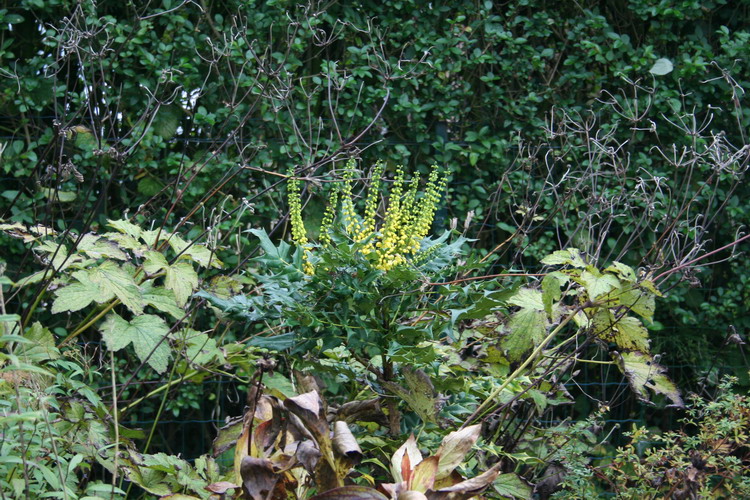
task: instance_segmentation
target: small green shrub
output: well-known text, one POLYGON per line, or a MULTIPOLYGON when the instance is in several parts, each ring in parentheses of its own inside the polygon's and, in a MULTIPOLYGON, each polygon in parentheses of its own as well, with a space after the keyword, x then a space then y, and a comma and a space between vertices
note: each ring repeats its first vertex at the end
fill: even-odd
POLYGON ((555 498, 592 498, 603 492, 615 493, 617 498, 628 499, 746 498, 750 496, 750 399, 747 394, 740 394, 733 391, 737 379, 726 377, 718 387, 718 396, 712 401, 693 395, 680 429, 663 433, 637 426, 629 435, 629 444, 617 449, 615 456, 609 464, 592 466, 566 466, 568 474, 562 484, 563 490, 556 494, 555 498))

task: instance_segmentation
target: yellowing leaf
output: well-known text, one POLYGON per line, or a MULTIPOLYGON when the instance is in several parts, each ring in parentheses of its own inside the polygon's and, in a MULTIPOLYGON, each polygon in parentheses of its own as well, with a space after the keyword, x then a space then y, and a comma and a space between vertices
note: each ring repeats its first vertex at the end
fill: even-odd
POLYGON ((142 256, 148 248, 142 243, 128 234, 108 232, 102 236, 113 242, 114 242, 122 248, 130 250, 137 256, 142 256))
POLYGON ((537 290, 526 288, 522 288, 517 291, 515 295, 508 300, 510 304, 533 310, 542 311, 544 310, 544 305, 542 293, 537 290))
POLYGON ((619 304, 629 307, 634 312, 650 322, 653 321, 653 317, 655 309, 655 297, 653 293, 647 290, 638 288, 632 288, 624 291, 618 296, 619 304))
POLYGON ((153 230, 141 231, 141 238, 149 247, 154 248, 160 247, 164 242, 169 242, 170 246, 173 245, 172 240, 176 238, 181 239, 178 235, 165 230, 155 229, 153 230))
POLYGON ((546 265, 570 265, 577 268, 582 268, 586 266, 586 263, 583 259, 578 248, 571 248, 556 251, 542 259, 541 262, 546 265))
POLYGON ((135 314, 143 313, 143 301, 140 290, 136 284, 133 277, 112 261, 106 261, 97 267, 88 270, 76 272, 72 275, 78 282, 59 289, 55 292, 57 296, 52 307, 52 312, 57 313, 65 311, 76 311, 88 306, 91 302, 104 303, 116 297, 135 314))
POLYGON ((465 457, 474 445, 478 439, 481 431, 481 424, 476 424, 457 431, 452 432, 443 438, 441 445, 435 454, 439 457, 439 462, 435 478, 438 480, 449 476, 457 466, 463 462, 465 457))
POLYGON ((512 362, 520 359, 523 354, 536 347, 544 338, 546 333, 547 317, 542 305, 542 309, 523 308, 513 314, 508 324, 509 334, 504 338, 502 346, 508 351, 508 356, 512 362))
POLYGON ((141 236, 142 230, 140 227, 126 220, 108 220, 108 225, 116 229, 121 233, 126 234, 133 238, 137 240, 141 236))
POLYGON ((427 458, 423 460, 413 468, 413 472, 408 484, 409 489, 417 492, 424 493, 433 488, 435 481, 437 472, 439 467, 440 457, 436 455, 427 458))
POLYGON ((631 316, 626 316, 619 319, 615 325, 616 331, 615 340, 618 346, 622 349, 641 351, 647 352, 649 348, 648 332, 639 319, 631 316))
POLYGON ((169 240, 169 244, 177 255, 188 257, 203 267, 210 267, 221 268, 223 264, 213 253, 210 249, 203 245, 193 243, 189 243, 176 234, 172 234, 169 240))
POLYGON ((387 389, 395 394, 407 403, 410 408, 425 422, 436 422, 440 406, 433 384, 428 375, 421 370, 415 369, 407 366, 402 369, 404 378, 408 389, 403 388, 401 385, 393 382, 386 382, 385 385, 387 389))
MULTIPOLYGON (((143 301, 140 290, 136 284, 134 278, 112 261, 106 261, 99 266, 90 270, 88 274, 88 279, 92 282, 97 284, 102 291, 111 292, 127 307, 135 314, 141 314, 143 311, 143 301)), ((73 273, 76 278, 78 273, 73 273)))
POLYGON ((610 274, 603 274, 591 266, 589 269, 583 271, 580 278, 580 282, 584 285, 589 296, 593 300, 601 296, 610 292, 615 289, 620 287, 620 282, 617 277, 610 274))
POLYGON ((565 285, 569 281, 569 277, 559 272, 552 272, 543 278, 542 283, 542 297, 545 311, 551 320, 553 316, 553 306, 554 302, 559 300, 562 296, 561 286, 565 285))
POLYGON ((103 301, 104 302, 113 299, 114 293, 103 291, 95 284, 87 280, 86 282, 74 283, 65 287, 56 290, 56 298, 52 305, 51 312, 55 314, 67 311, 74 312, 83 309, 93 302, 103 301))
POLYGON ((147 281, 142 286, 143 298, 145 302, 158 310, 166 313, 179 320, 185 315, 184 310, 177 305, 177 301, 173 291, 160 287, 154 285, 153 281, 147 281))
POLYGON ((183 307, 198 285, 198 276, 190 263, 184 261, 171 265, 167 261, 161 253, 153 251, 146 252, 146 260, 144 263, 144 270, 151 274, 165 270, 165 287, 174 292, 178 307, 183 307))
POLYGON ((594 334, 602 339, 616 343, 619 349, 630 351, 640 351, 647 352, 649 348, 648 332, 639 320, 635 317, 625 316, 618 318, 609 310, 604 309, 597 311, 592 319, 592 326, 594 330, 594 334))
POLYGON ((679 391, 672 381, 666 375, 666 369, 657 363, 652 356, 638 352, 620 354, 614 351, 613 356, 620 369, 625 375, 640 400, 647 403, 651 403, 649 396, 649 390, 657 394, 662 394, 671 400, 674 406, 684 407, 679 391))
POLYGON ((104 257, 105 258, 111 258, 121 260, 127 260, 127 255, 113 242, 99 236, 89 233, 82 237, 78 245, 78 250, 85 253, 90 257, 96 259, 104 257))
POLYGON ((604 270, 618 275, 622 279, 629 282, 634 283, 637 279, 635 271, 631 267, 616 261, 614 261, 611 266, 608 267, 604 270))
POLYGON ((159 252, 155 251, 148 251, 144 254, 146 258, 143 264, 143 268, 147 273, 151 274, 155 274, 164 269, 168 268, 169 265, 164 255, 159 252))
POLYGON ((186 262, 180 262, 168 268, 166 272, 165 287, 173 291, 178 304, 180 307, 184 306, 187 300, 198 287, 198 276, 190 263, 186 262))
POLYGON ((28 226, 28 227, 23 224, 17 222, 12 224, 0 224, 0 231, 7 232, 10 236, 22 239, 26 243, 32 242, 36 240, 40 237, 46 237, 55 235, 57 233, 53 229, 42 225, 28 226))
POLYGON ((115 313, 111 313, 107 317, 100 330, 108 348, 114 351, 118 351, 132 344, 140 361, 148 364, 159 373, 165 373, 170 357, 169 341, 165 337, 169 334, 169 329, 164 320, 157 316, 147 314, 135 317, 132 321, 128 322, 115 313))

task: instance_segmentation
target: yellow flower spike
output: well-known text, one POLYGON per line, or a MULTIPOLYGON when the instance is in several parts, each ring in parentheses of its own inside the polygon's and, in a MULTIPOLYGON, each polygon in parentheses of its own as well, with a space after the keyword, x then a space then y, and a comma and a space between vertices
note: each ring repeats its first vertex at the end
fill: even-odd
MULTIPOLYGON (((338 204, 341 204, 341 221, 343 228, 355 242, 365 242, 359 251, 364 255, 373 254, 373 267, 386 272, 409 261, 422 262, 426 256, 419 252, 421 242, 428 234, 442 193, 446 186, 446 178, 439 175, 437 167, 433 167, 428 177, 423 196, 418 196, 419 180, 418 175, 407 181, 403 166, 397 166, 386 210, 378 228, 377 215, 383 172, 386 166, 381 162, 376 163, 371 173, 371 179, 364 202, 364 208, 361 219, 357 213, 353 192, 353 183, 356 173, 356 162, 350 160, 342 177, 343 182, 331 192, 329 203, 324 213, 320 230, 320 241, 323 246, 332 245, 330 227, 335 223, 338 204)), ((301 215, 301 203, 299 181, 294 178, 291 170, 288 186, 292 240, 304 250, 303 269, 306 274, 314 274, 314 268, 309 259, 313 246, 309 244, 301 215)))
POLYGON ((294 176, 294 169, 292 166, 288 172, 289 177, 287 189, 288 193, 288 201, 290 213, 290 221, 292 233, 292 238, 295 244, 303 250, 303 270, 306 274, 310 275, 314 273, 314 269, 309 260, 306 249, 309 245, 301 213, 302 206, 299 182, 294 176))
POLYGON ((346 169, 343 177, 344 181, 342 189, 342 211, 344 218, 346 231, 353 237, 356 238, 360 232, 359 224, 356 217, 356 213, 354 205, 352 189, 352 182, 354 178, 356 162, 352 159, 347 162, 346 169))
POLYGON ((376 216, 381 179, 385 166, 384 162, 378 161, 373 170, 371 176, 371 182, 368 191, 365 206, 364 218, 362 230, 359 239, 360 242, 365 239, 370 235, 375 232, 376 226, 376 216))
POLYGON ((325 210, 321 224, 319 236, 321 243, 326 246, 331 244, 330 230, 335 220, 335 216, 338 205, 339 186, 336 183, 330 195, 330 200, 325 210))

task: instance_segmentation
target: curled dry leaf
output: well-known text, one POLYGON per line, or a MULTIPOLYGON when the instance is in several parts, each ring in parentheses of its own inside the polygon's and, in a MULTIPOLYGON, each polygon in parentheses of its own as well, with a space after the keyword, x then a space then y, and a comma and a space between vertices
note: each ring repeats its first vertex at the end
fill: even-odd
POLYGON ((330 490, 310 498, 309 500, 389 500, 386 496, 374 489, 362 486, 345 486, 330 490))
POLYGON ((240 488, 240 486, 235 484, 228 481, 218 481, 220 482, 213 483, 206 486, 205 489, 210 492, 222 495, 226 493, 228 490, 240 488))
POLYGON ((442 488, 437 491, 428 491, 426 494, 428 500, 468 500, 483 492, 496 479, 499 474, 499 465, 495 465, 484 473, 474 478, 469 479, 449 487, 442 488))
POLYGON ((304 468, 310 473, 313 473, 321 457, 321 453, 312 440, 305 440, 298 443, 295 455, 304 468))
POLYGON ((346 457, 353 462, 358 463, 362 457, 362 452, 356 440, 346 422, 342 421, 336 421, 334 424, 334 430, 333 445, 335 450, 340 454, 346 457))
POLYGON ((241 476, 245 492, 251 500, 266 500, 274 489, 280 477, 274 470, 272 462, 267 459, 263 459, 246 456, 242 459, 241 470, 241 476))
POLYGON ((323 406, 318 393, 313 391, 284 400, 284 405, 289 411, 300 418, 306 429, 313 433, 316 440, 320 443, 321 438, 328 435, 329 431, 328 424, 322 410, 323 406))

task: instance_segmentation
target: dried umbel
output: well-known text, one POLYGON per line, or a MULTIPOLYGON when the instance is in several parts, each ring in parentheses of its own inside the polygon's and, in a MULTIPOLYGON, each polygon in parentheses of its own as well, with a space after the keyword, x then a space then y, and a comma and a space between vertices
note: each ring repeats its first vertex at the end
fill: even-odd
MULTIPOLYGON (((402 165, 398 167, 389 193, 387 207, 382 215, 378 214, 381 180, 385 166, 381 161, 377 163, 371 176, 362 215, 358 214, 353 191, 356 164, 354 160, 349 160, 342 183, 333 190, 322 221, 320 232, 320 244, 324 246, 332 244, 331 234, 339 213, 341 228, 355 243, 363 243, 360 251, 365 255, 371 256, 374 268, 386 271, 405 263, 418 254, 422 240, 427 236, 435 216, 438 204, 446 185, 446 178, 440 175, 437 167, 433 166, 426 183, 424 192, 419 193, 419 176, 407 179, 402 165)), ((302 217, 299 181, 290 175, 288 191, 293 242, 305 250, 304 260, 304 271, 308 274, 315 272, 308 256, 316 247, 308 241, 302 217)))

